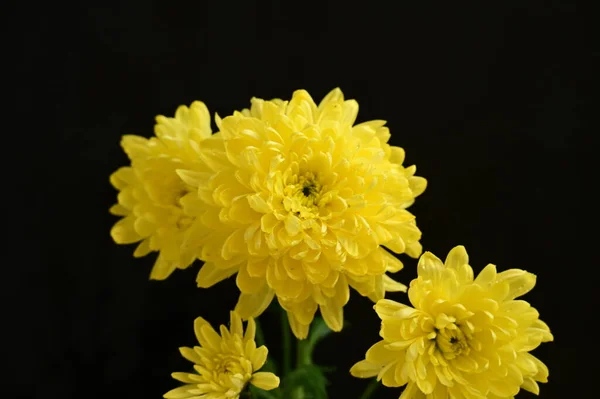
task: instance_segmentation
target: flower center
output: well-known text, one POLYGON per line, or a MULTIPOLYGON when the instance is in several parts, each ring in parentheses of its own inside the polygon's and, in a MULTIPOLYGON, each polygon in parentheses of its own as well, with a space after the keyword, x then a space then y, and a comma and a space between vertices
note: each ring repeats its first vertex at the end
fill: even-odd
POLYGON ((316 182, 312 180, 310 181, 305 182, 302 188, 302 194, 306 197, 310 197, 314 196, 317 192, 317 187, 316 182))
POLYGON ((450 323, 441 329, 435 329, 436 333, 436 337, 435 338, 437 347, 446 359, 452 359, 462 354, 467 354, 470 350, 468 342, 468 338, 458 325, 454 323, 450 323))
POLYGON ((308 172, 301 175, 291 176, 286 187, 284 189, 284 195, 283 204, 286 211, 290 212, 299 217, 305 219, 310 219, 318 217, 319 213, 319 202, 322 192, 322 186, 313 172, 308 172))
POLYGON ((220 374, 230 374, 228 375, 237 374, 244 374, 244 371, 239 361, 238 357, 230 355, 224 355, 220 354, 215 360, 215 371, 220 374))

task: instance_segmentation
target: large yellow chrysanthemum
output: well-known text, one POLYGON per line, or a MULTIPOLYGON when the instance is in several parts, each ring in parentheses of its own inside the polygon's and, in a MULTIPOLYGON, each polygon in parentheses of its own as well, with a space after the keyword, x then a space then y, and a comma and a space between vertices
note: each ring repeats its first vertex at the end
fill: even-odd
POLYGON ((158 115, 155 130, 156 136, 149 139, 132 135, 123 136, 121 145, 131 161, 131 166, 121 168, 111 175, 110 180, 114 187, 119 190, 118 203, 111 208, 110 213, 124 217, 116 223, 110 232, 114 241, 120 244, 127 244, 141 241, 134 253, 136 257, 144 256, 153 251, 159 251, 159 255, 151 273, 152 279, 163 279, 169 276, 175 268, 185 268, 193 262, 197 254, 189 248, 182 248, 183 237, 194 218, 184 214, 180 200, 191 190, 177 175, 176 170, 182 168, 193 168, 201 171, 204 167, 199 158, 199 143, 211 135, 210 116, 205 105, 200 102, 195 102, 189 107, 179 106, 173 119, 158 115))
POLYGON ((345 100, 341 91, 336 88, 317 105, 305 90, 296 91, 290 101, 253 99, 251 108, 216 121, 221 131, 205 142, 201 157, 213 170, 212 175, 189 169, 179 173, 186 183, 197 188, 197 199, 188 198, 183 202, 185 210, 198 218, 185 245, 202 245, 201 259, 205 261, 197 280, 200 287, 208 287, 236 273, 241 296, 236 308, 244 318, 259 315, 276 295, 280 303, 288 312, 291 327, 297 338, 305 338, 318 306, 330 329, 340 331, 343 323, 343 307, 349 299, 349 286, 374 300, 382 299, 385 291, 399 291, 407 289, 384 274, 400 270, 403 264, 385 249, 418 257, 422 251, 419 242, 421 234, 415 223, 415 217, 406 210, 425 189, 426 179, 414 176, 417 167, 403 167, 404 150, 387 144, 391 134, 383 121, 377 120, 354 125, 358 110, 357 101, 345 100))
POLYGON ((248 383, 265 390, 272 390, 279 386, 280 380, 276 375, 270 372, 257 372, 266 362, 268 351, 265 346, 256 347, 255 338, 256 325, 253 319, 249 319, 246 332, 244 333, 241 317, 236 313, 231 311, 231 321, 230 330, 222 324, 220 328, 220 336, 207 321, 200 317, 195 320, 194 325, 195 334, 200 345, 193 348, 184 347, 180 348, 181 354, 188 360, 194 363, 194 368, 197 373, 187 373, 179 372, 171 374, 173 378, 186 384, 165 394, 163 398, 172 399, 200 398, 213 399, 237 399, 248 383))
POLYGON ((423 254, 418 263, 418 278, 411 282, 408 294, 414 308, 388 300, 381 300, 374 307, 382 320, 381 335, 383 340, 372 346, 366 353, 366 359, 356 364, 351 370, 352 375, 362 378, 377 376, 385 386, 398 387, 407 384, 400 398, 443 399, 451 398, 490 399, 512 398, 522 388, 538 395, 539 389, 537 382, 547 382, 548 368, 529 352, 544 342, 552 341, 553 337, 547 325, 539 319, 539 313, 525 301, 515 299, 531 290, 537 281, 533 274, 517 269, 496 273, 496 267, 490 264, 474 279, 465 248, 459 245, 451 251, 444 263, 428 251, 423 254))

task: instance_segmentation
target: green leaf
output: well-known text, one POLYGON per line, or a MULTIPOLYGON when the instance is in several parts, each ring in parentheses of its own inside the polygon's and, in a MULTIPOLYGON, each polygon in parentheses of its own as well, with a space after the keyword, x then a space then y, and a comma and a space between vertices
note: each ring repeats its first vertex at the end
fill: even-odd
POLYGON ((252 385, 249 385, 248 392, 248 397, 254 399, 276 399, 281 397, 279 389, 271 391, 266 391, 256 387, 252 385))
POLYGON ((371 399, 373 395, 373 394, 381 385, 379 381, 378 382, 376 378, 373 378, 369 383, 360 398, 361 399, 371 399))
POLYGON ((313 352, 317 343, 333 332, 329 328, 325 322, 321 317, 317 317, 313 321, 310 332, 307 342, 307 349, 311 356, 313 352))
MULTIPOLYGON (((318 343, 328 336, 333 332, 326 324, 322 317, 315 317, 311 326, 310 332, 305 344, 305 350, 312 361, 312 355, 318 343)), ((344 321, 344 328, 347 328, 350 324, 344 321)))
POLYGON ((283 395, 284 398, 290 398, 301 397, 304 399, 328 399, 326 387, 328 383, 321 368, 315 365, 310 364, 306 364, 292 371, 282 383, 283 395), (303 391, 301 395, 298 395, 299 388, 303 391))

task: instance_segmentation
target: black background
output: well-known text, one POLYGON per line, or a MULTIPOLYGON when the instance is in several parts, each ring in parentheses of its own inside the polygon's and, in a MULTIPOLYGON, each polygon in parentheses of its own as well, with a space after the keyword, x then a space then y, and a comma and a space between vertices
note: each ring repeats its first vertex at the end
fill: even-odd
MULTIPOLYGON (((555 342, 542 345, 535 353, 550 367, 550 384, 541 384, 541 398, 577 397, 593 390, 594 313, 590 273, 597 265, 592 248, 585 246, 583 191, 584 184, 593 183, 591 136, 586 136, 581 111, 586 104, 593 56, 583 10, 568 1, 492 2, 356 2, 197 2, 153 1, 9 4, 3 27, 9 45, 4 64, 13 69, 6 82, 16 88, 5 97, 16 109, 5 117, 5 157, 9 162, 6 184, 9 237, 17 239, 5 247, 9 256, 4 265, 4 364, 10 368, 8 390, 12 397, 57 398, 158 397, 176 385, 169 373, 188 368, 177 347, 194 344, 192 323, 199 314, 216 324, 225 322, 238 294, 231 279, 205 291, 194 287, 198 263, 160 283, 147 280, 155 255, 136 260, 132 256, 134 246, 117 246, 108 235, 115 218, 107 213, 117 196, 107 180, 110 173, 128 162, 118 144, 122 134, 152 135, 155 114, 172 115, 178 105, 200 100, 222 116, 248 106, 251 96, 289 98, 295 89, 306 88, 317 101, 335 86, 360 103, 359 120, 386 119, 392 131, 392 143, 406 148, 408 164, 415 164, 430 186, 411 208, 423 233, 423 246, 443 258, 454 245, 465 244, 476 272, 490 262, 502 269, 521 268, 538 274, 538 286, 524 298, 536 306, 555 334, 555 342)), ((377 339, 378 320, 369 301, 354 293, 344 313, 351 326, 318 348, 317 361, 339 367, 331 377, 330 398, 357 398, 366 381, 351 378, 347 371, 377 339)), ((262 319, 272 356, 279 356, 279 332, 276 317, 267 313, 262 319)), ((402 256, 406 266, 396 277, 407 284, 415 275, 416 261, 402 256)), ((401 390, 384 388, 375 397, 396 398, 401 390)), ((405 294, 390 294, 389 298, 406 301, 405 294)))

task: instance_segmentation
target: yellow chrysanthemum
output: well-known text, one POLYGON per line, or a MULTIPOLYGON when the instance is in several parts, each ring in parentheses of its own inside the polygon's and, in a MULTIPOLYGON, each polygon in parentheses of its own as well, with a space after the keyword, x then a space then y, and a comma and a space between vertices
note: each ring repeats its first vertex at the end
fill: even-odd
POLYGON ((153 251, 159 251, 159 255, 151 273, 152 279, 163 279, 169 276, 175 268, 185 268, 195 260, 197 254, 188 248, 182 248, 183 237, 194 218, 184 214, 180 201, 190 190, 188 186, 177 176, 176 170, 182 168, 192 168, 203 171, 203 165, 199 160, 199 143, 211 135, 210 116, 205 105, 200 102, 195 102, 189 107, 179 106, 173 119, 158 115, 155 130, 156 137, 147 138, 131 135, 123 136, 121 144, 131 161, 131 166, 121 168, 111 175, 110 180, 113 186, 119 190, 118 204, 109 209, 111 213, 122 217, 111 230, 111 236, 118 244, 140 243, 134 253, 135 257, 142 257, 153 251))
POLYGON ((460 245, 448 253, 445 263, 429 252, 424 253, 418 262, 418 278, 411 282, 408 294, 414 308, 389 300, 380 300, 374 307, 382 320, 381 335, 383 340, 372 346, 366 353, 366 359, 353 366, 351 374, 361 378, 377 376, 388 388, 407 385, 400 398, 446 399, 450 398, 481 399, 513 398, 522 388, 538 395, 539 389, 537 382, 547 382, 548 369, 541 361, 529 353, 543 342, 553 341, 553 337, 547 325, 539 319, 539 314, 528 302, 514 299, 532 290, 535 284, 536 276, 523 270, 513 269, 496 274, 496 267, 490 264, 474 279, 465 248, 460 245))
POLYGON ((264 390, 272 390, 279 386, 280 380, 275 374, 268 372, 257 372, 266 362, 268 351, 265 346, 256 347, 255 338, 256 325, 253 319, 249 319, 246 332, 244 333, 241 317, 235 312, 231 312, 231 323, 229 331, 223 324, 220 328, 220 336, 207 321, 200 317, 195 320, 194 325, 195 334, 200 345, 193 348, 184 347, 180 348, 181 354, 188 360, 194 363, 194 368, 197 373, 186 373, 180 372, 171 374, 173 378, 186 384, 165 394, 163 398, 172 399, 199 398, 214 399, 237 399, 248 383, 264 390))
POLYGON ((276 295, 283 308, 287 310, 293 332, 299 338, 305 338, 318 306, 329 328, 339 332, 343 324, 343 307, 349 299, 349 286, 374 300, 382 299, 385 291, 402 291, 407 289, 384 274, 400 270, 403 264, 385 249, 417 257, 421 254, 420 235, 414 216, 406 210, 426 187, 425 179, 414 176, 417 167, 403 167, 404 150, 387 144, 391 134, 383 121, 377 120, 354 125, 358 110, 357 101, 345 100, 341 91, 335 88, 317 105, 305 90, 296 91, 290 101, 253 99, 251 108, 216 121, 221 131, 208 140, 202 152, 204 161, 215 171, 211 174, 188 170, 178 172, 185 182, 198 188, 198 197, 184 202, 184 208, 198 219, 185 245, 202 245, 201 259, 205 261, 197 280, 200 287, 208 287, 236 273, 241 296, 236 308, 244 319, 258 316, 276 295))

